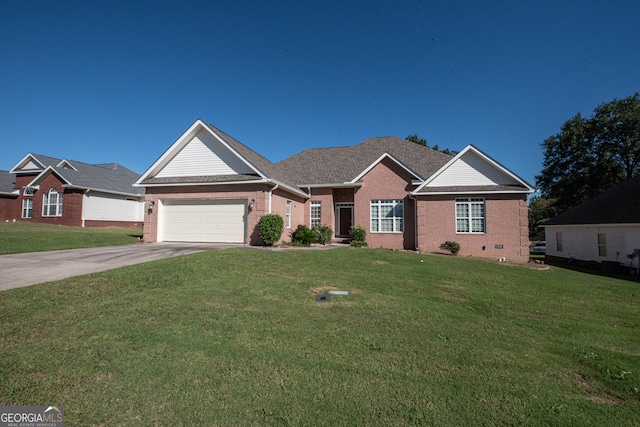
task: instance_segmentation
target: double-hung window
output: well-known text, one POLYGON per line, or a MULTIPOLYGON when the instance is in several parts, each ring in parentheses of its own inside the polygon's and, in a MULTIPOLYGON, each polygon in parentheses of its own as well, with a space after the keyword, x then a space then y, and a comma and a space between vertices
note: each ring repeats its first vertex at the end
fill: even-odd
POLYGON ((52 187, 48 193, 43 194, 43 209, 42 216, 62 216, 63 195, 57 191, 55 187, 52 187))
POLYGON ((33 199, 29 198, 24 198, 22 201, 22 213, 21 217, 24 218, 32 218, 33 203, 33 199))
POLYGON ((485 200, 482 198, 456 198, 456 233, 485 233, 485 200))
POLYGON ((291 201, 287 201, 286 204, 286 213, 285 224, 287 229, 291 228, 291 201))
POLYGON ((321 202, 319 201, 312 201, 310 204, 310 226, 313 227, 317 225, 321 225, 321 202))
POLYGON ((598 255, 601 257, 606 257, 607 255, 606 234, 602 234, 598 233, 597 235, 598 251, 598 255))
POLYGON ((403 205, 403 200, 372 200, 370 206, 370 226, 371 232, 403 232, 403 227, 404 212, 403 205))

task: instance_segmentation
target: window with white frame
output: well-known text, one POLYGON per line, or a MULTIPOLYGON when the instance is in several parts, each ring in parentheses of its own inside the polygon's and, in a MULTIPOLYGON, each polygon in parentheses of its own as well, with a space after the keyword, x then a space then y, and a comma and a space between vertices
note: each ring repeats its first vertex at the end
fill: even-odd
POLYGON ((319 201, 312 201, 310 205, 310 226, 313 227, 317 225, 321 225, 321 202, 319 201))
POLYGON ((561 232, 557 232, 555 233, 556 239, 556 250, 559 252, 563 252, 563 233, 561 232))
POLYGON ((456 233, 485 233, 485 200, 482 198, 456 198, 456 233))
POLYGON ((21 217, 24 218, 32 218, 33 203, 33 199, 29 198, 24 198, 22 202, 22 213, 21 217))
POLYGON ((62 211, 63 201, 62 194, 57 191, 55 187, 52 187, 48 193, 43 194, 43 216, 62 216, 62 211))
POLYGON ((403 219, 404 215, 403 200, 372 200, 370 203, 370 228, 371 232, 403 232, 403 219))
POLYGON ((286 228, 291 228, 291 201, 287 201, 286 206, 286 216, 285 220, 286 228))
POLYGON ((598 253, 600 257, 606 257, 607 255, 606 240, 606 234, 602 234, 598 233, 597 236, 598 249, 598 253))

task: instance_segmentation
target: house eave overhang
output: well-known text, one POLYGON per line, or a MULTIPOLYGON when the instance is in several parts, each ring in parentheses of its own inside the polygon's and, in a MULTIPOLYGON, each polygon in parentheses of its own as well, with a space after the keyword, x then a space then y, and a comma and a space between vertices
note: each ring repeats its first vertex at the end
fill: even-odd
POLYGON ((460 159, 469 151, 476 154, 495 168, 504 174, 510 177, 525 188, 526 188, 529 194, 536 192, 535 188, 517 175, 506 168, 483 152, 472 145, 468 145, 448 162, 432 175, 425 180, 417 189, 413 194, 418 194, 417 191, 428 188, 429 184, 460 159))
POLYGON ((109 190, 88 187, 69 185, 63 185, 63 188, 69 189, 80 190, 86 192, 97 192, 101 193, 118 195, 123 196, 139 198, 143 198, 144 194, 137 193, 133 193, 121 192, 109 190))
POLYGON ((141 183, 137 182, 133 185, 136 187, 165 187, 188 186, 209 186, 230 185, 253 184, 267 184, 271 182, 271 180, 263 179, 256 180, 248 180, 226 181, 214 181, 192 182, 176 182, 154 183, 141 183))
POLYGON ((357 188, 363 186, 363 182, 345 182, 341 183, 334 183, 312 184, 302 184, 298 187, 305 188, 357 188))
POLYGON ((0 196, 18 197, 19 196, 19 192, 17 189, 16 191, 10 192, 4 192, 0 191, 0 196))
POLYGON ((209 133, 224 146, 228 149, 259 176, 264 179, 267 179, 266 175, 233 148, 201 119, 197 119, 147 170, 140 177, 134 185, 138 186, 150 186, 144 183, 145 180, 159 172, 170 160, 176 151, 183 147, 187 142, 201 130, 205 130, 209 133))
POLYGON ((19 161, 9 172, 19 175, 38 173, 42 172, 45 168, 44 164, 37 159, 33 154, 29 153, 19 161), (19 170, 15 170, 26 164, 28 159, 31 159, 35 163, 41 166, 39 169, 19 170))
POLYGON ((417 179, 422 181, 423 179, 422 177, 403 163, 387 152, 385 152, 377 159, 373 162, 351 181, 351 183, 355 183, 359 181, 370 171, 377 165, 382 162, 386 158, 388 158, 417 179))
POLYGON ((63 182, 63 186, 67 185, 69 186, 73 184, 68 180, 61 174, 53 168, 49 166, 31 181, 26 187, 34 187, 38 186, 43 179, 50 174, 54 174, 63 182))
POLYGON ((640 227, 640 223, 588 223, 584 224, 541 224, 540 227, 552 227, 573 228, 596 227, 640 227))
POLYGON ((249 180, 223 181, 184 182, 149 183, 137 183, 133 185, 136 187, 174 187, 197 186, 209 186, 232 185, 263 184, 271 185, 275 187, 278 187, 289 192, 305 198, 309 197, 308 195, 299 189, 295 188, 276 180, 261 178, 263 179, 249 180))
POLYGON ((414 196, 429 195, 466 195, 473 194, 477 195, 488 194, 531 194, 535 192, 535 190, 524 189, 522 190, 472 190, 466 191, 462 190, 452 191, 412 191, 410 194, 414 196))

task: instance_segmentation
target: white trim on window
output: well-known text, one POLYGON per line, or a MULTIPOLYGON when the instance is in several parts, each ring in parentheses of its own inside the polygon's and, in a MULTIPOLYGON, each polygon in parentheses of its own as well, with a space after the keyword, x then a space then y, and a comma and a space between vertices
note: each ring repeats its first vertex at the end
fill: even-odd
POLYGON ((602 233, 598 233, 597 236, 598 253, 599 257, 607 257, 607 253, 606 234, 602 233))
POLYGON ((286 212, 285 221, 286 227, 287 229, 291 228, 291 201, 287 201, 286 204, 286 212))
POLYGON ((22 211, 21 218, 32 218, 33 204, 33 199, 29 198, 24 198, 22 202, 22 211))
POLYGON ((321 202, 319 201, 311 201, 310 206, 310 227, 312 228, 317 225, 321 225, 321 202))
POLYGON ((404 214, 404 205, 403 200, 371 200, 370 205, 370 231, 373 233, 399 233, 403 232, 404 214))
POLYGON ((62 216, 63 197, 62 193, 58 192, 55 187, 52 187, 48 193, 43 194, 43 205, 42 216, 62 216))
POLYGON ((456 198, 455 212, 456 216, 456 233, 465 234, 482 234, 486 232, 485 207, 485 198, 456 198))

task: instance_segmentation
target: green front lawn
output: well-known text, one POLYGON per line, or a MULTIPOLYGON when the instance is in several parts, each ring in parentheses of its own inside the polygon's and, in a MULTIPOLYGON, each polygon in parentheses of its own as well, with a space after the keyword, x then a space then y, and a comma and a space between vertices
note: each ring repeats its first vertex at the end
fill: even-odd
POLYGON ((75 227, 19 222, 0 222, 0 255, 5 254, 31 252, 104 246, 120 245, 134 243, 142 236, 142 228, 103 227, 75 227))
POLYGON ((0 293, 0 402, 4 405, 64 405, 66 425, 501 425, 637 425, 640 414, 640 283, 553 268, 544 272, 463 257, 422 255, 385 250, 343 248, 326 251, 265 251, 240 249, 201 253, 0 293), (350 291, 348 296, 333 296, 330 302, 314 302, 314 295, 332 288, 350 291))

